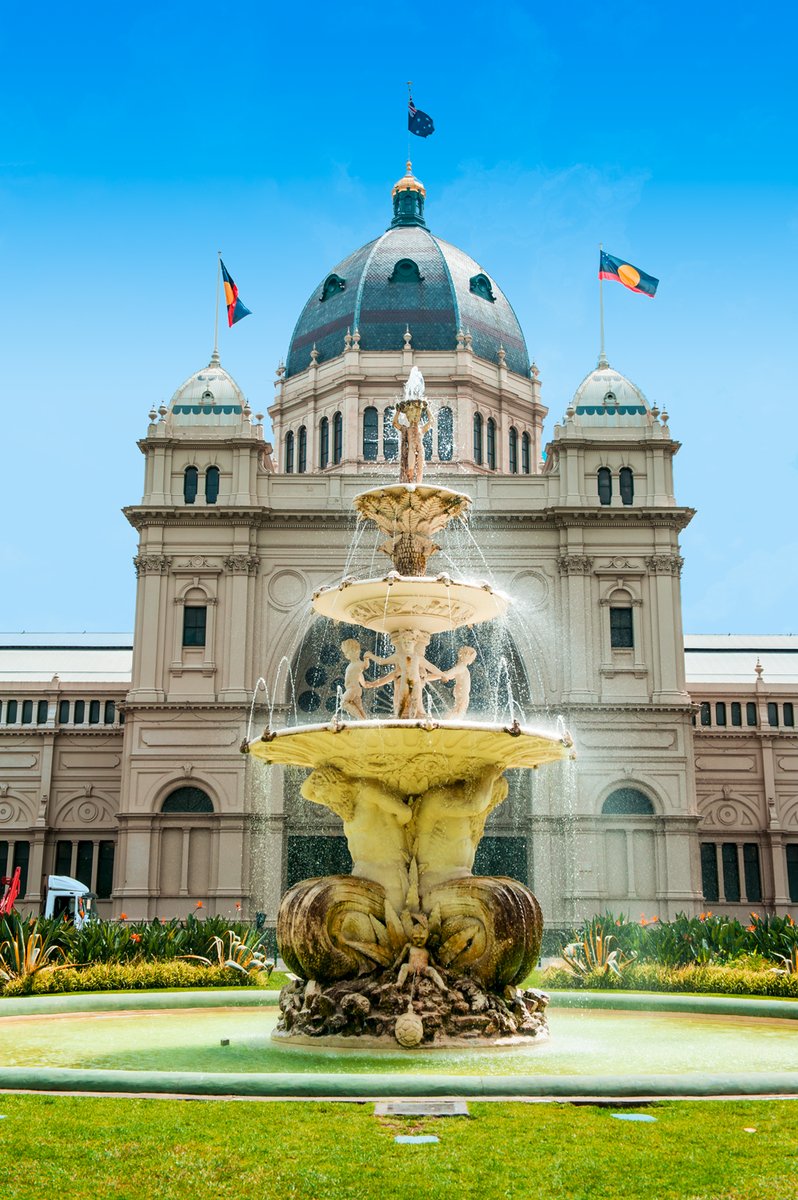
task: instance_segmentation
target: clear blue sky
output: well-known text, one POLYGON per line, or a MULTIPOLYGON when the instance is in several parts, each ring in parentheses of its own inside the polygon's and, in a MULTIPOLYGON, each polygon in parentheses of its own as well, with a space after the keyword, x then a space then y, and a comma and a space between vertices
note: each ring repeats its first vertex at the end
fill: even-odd
POLYGON ((521 4, 299 5, 188 2, 17 7, 5 13, 0 112, 0 247, 2 254, 3 502, 0 506, 0 630, 125 630, 133 627, 135 537, 118 510, 141 497, 143 459, 134 443, 146 431, 147 413, 207 360, 211 349, 216 248, 220 247, 253 315, 222 335, 221 357, 258 411, 271 402, 273 374, 308 292, 340 258, 384 229, 390 212, 389 189, 405 163, 405 79, 414 79, 414 99, 435 118, 436 134, 413 143, 414 165, 428 187, 427 215, 432 231, 469 251, 497 278, 515 307, 542 375, 550 429, 597 355, 597 243, 662 279, 654 302, 610 284, 605 289, 609 359, 671 413, 671 431, 684 445, 676 461, 678 498, 700 511, 683 539, 685 628, 687 632, 798 633, 795 377, 798 192, 796 185, 796 10, 785 3, 624 3, 521 4))

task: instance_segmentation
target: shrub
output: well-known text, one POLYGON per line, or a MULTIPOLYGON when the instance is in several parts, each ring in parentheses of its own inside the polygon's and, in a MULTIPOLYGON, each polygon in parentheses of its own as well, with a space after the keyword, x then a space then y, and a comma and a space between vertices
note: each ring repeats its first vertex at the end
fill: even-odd
POLYGON ((197 966, 185 962, 165 961, 163 962, 101 963, 82 968, 45 969, 33 978, 11 980, 2 992, 4 996, 38 995, 102 991, 253 986, 256 979, 235 969, 216 966, 197 966))
POLYGON ((549 968, 543 974, 541 985, 544 989, 595 989, 636 990, 662 992, 784 997, 798 999, 798 975, 781 973, 772 969, 756 970, 724 965, 690 965, 682 967, 672 967, 662 964, 637 962, 628 966, 621 977, 605 972, 594 971, 577 976, 563 968, 549 968))

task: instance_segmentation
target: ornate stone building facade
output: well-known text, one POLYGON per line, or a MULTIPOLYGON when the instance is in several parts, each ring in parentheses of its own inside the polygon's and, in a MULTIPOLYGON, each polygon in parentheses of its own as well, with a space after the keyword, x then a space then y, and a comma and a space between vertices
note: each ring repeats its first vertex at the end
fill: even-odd
POLYGON ((477 866, 530 882, 555 925, 603 908, 668 916, 713 904, 731 912, 798 907, 798 765, 789 675, 770 691, 762 680, 686 680, 681 615, 679 534, 694 514, 674 496, 673 459, 678 449, 665 414, 604 359, 583 381, 545 444, 540 380, 511 307, 496 283, 478 263, 428 232, 424 215, 425 191, 409 169, 393 191, 394 217, 386 233, 339 263, 316 287, 298 320, 270 411, 275 444, 216 355, 151 416, 140 446, 144 459, 144 495, 125 514, 139 534, 134 638, 42 646, 12 637, 0 653, 0 870, 24 867, 26 905, 39 906, 43 879, 50 871, 76 875, 98 891, 100 912, 142 917, 188 912, 200 901, 207 912, 261 912, 272 923, 282 890, 298 878, 347 866, 345 844, 330 814, 307 812, 291 772, 267 771, 238 752, 251 721, 320 719, 335 709, 340 660, 337 644, 308 618, 311 593, 374 556, 351 520, 351 500, 369 481, 397 470, 393 406, 412 365, 423 371, 436 420, 426 442, 427 472, 474 497, 472 529, 442 549, 441 568, 489 575, 519 601, 498 657, 483 669, 482 700, 511 719, 516 704, 527 720, 564 721, 574 733, 579 761, 514 779, 511 798, 492 818, 477 866))

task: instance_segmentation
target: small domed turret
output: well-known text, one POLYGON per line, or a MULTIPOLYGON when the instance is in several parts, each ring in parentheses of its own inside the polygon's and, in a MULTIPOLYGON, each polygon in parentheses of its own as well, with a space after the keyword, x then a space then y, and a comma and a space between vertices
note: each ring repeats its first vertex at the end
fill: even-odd
POLYGON ((394 215, 390 227, 418 225, 427 227, 423 215, 426 191, 422 182, 415 177, 412 171, 412 162, 407 160, 405 175, 399 179, 393 187, 392 192, 394 215))

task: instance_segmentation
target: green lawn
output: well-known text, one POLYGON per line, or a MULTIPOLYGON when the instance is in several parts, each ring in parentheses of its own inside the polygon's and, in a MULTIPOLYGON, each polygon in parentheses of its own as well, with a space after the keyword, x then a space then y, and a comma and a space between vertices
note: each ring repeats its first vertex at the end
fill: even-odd
POLYGON ((639 1110, 656 1116, 656 1123, 635 1124, 613 1119, 612 1108, 546 1104, 470 1103, 472 1118, 420 1119, 374 1118, 373 1104, 210 1102, 26 1096, 0 1094, 0 1192, 4 1200, 140 1200, 152 1197, 188 1200, 263 1197, 273 1200, 459 1200, 471 1197, 490 1200, 773 1200, 798 1198, 798 1104, 788 1101, 662 1103, 639 1110), (440 1145, 397 1145, 396 1132, 432 1132, 440 1138, 440 1145))

